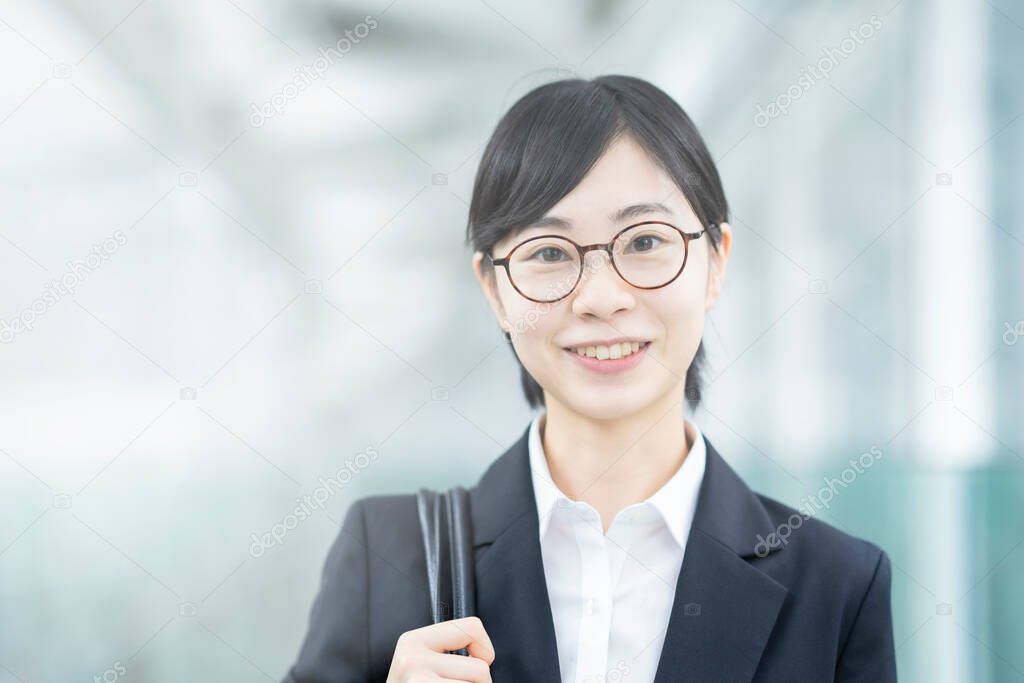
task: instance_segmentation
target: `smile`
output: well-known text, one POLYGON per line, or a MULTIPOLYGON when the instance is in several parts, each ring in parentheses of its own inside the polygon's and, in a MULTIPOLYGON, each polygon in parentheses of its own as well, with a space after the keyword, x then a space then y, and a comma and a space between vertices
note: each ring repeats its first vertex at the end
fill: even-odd
POLYGON ((600 374, 609 374, 627 371, 638 366, 646 355, 650 342, 638 342, 634 341, 605 345, 593 345, 574 347, 563 349, 569 356, 584 369, 600 374))
POLYGON ((573 347, 569 349, 581 356, 586 356, 600 360, 617 359, 631 355, 646 347, 650 342, 625 342, 607 345, 585 346, 573 347))

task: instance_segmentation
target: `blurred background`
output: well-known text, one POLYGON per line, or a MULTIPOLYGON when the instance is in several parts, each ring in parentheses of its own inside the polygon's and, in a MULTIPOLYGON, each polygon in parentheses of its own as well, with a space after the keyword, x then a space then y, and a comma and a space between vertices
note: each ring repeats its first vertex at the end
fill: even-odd
POLYGON ((894 626, 902 681, 1024 681, 1024 299, 1024 82, 1024 7, 1009 0, 844 2, 498 2, 182 0, 4 0, 0 12, 0 681, 279 681, 297 654, 328 548, 351 501, 365 495, 471 483, 522 433, 532 415, 520 393, 517 365, 475 283, 463 237, 472 182, 482 148, 499 117, 527 90, 560 77, 626 73, 651 80, 679 101, 701 129, 723 176, 736 238, 723 297, 708 321, 704 342, 711 361, 703 406, 691 417, 754 489, 797 507, 842 478, 820 519, 885 547, 892 557, 894 626), (876 454, 854 478, 845 474, 865 452, 876 454))

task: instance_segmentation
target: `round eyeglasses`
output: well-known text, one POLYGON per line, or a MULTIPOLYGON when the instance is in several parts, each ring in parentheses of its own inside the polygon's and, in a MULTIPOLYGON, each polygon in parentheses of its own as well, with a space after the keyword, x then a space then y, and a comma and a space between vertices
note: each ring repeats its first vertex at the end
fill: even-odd
POLYGON ((640 289, 656 289, 670 284, 682 273, 687 261, 689 240, 700 238, 708 228, 703 228, 697 232, 685 232, 673 225, 660 221, 645 221, 622 228, 609 242, 581 245, 563 236, 549 234, 530 238, 517 245, 503 258, 491 258, 492 266, 503 266, 514 289, 525 298, 538 303, 550 303, 566 297, 574 290, 582 277, 586 253, 595 250, 605 251, 614 269, 625 282, 640 289))

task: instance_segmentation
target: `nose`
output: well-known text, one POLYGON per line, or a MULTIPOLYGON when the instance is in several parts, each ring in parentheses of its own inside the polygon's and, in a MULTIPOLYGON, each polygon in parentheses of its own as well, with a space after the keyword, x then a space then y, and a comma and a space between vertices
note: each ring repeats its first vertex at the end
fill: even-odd
POLYGON ((578 315, 607 319, 619 311, 631 309, 636 303, 632 287, 619 276, 611 262, 608 252, 596 250, 587 253, 582 275, 572 295, 572 311, 578 315))

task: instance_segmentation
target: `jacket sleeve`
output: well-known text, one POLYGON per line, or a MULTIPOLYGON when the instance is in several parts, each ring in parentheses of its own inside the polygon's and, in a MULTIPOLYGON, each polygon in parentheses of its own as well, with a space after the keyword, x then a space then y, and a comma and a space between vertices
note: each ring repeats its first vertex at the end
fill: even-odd
POLYGON ((367 539, 363 500, 358 500, 349 507, 340 532, 329 552, 322 571, 320 586, 310 614, 307 632, 296 661, 284 678, 285 683, 370 683, 368 611, 369 584, 367 539))
POLYGON ((886 551, 881 551, 873 575, 865 592, 846 642, 840 653, 836 673, 836 681, 844 683, 850 682, 895 683, 897 677, 892 621, 891 598, 891 563, 886 551))

